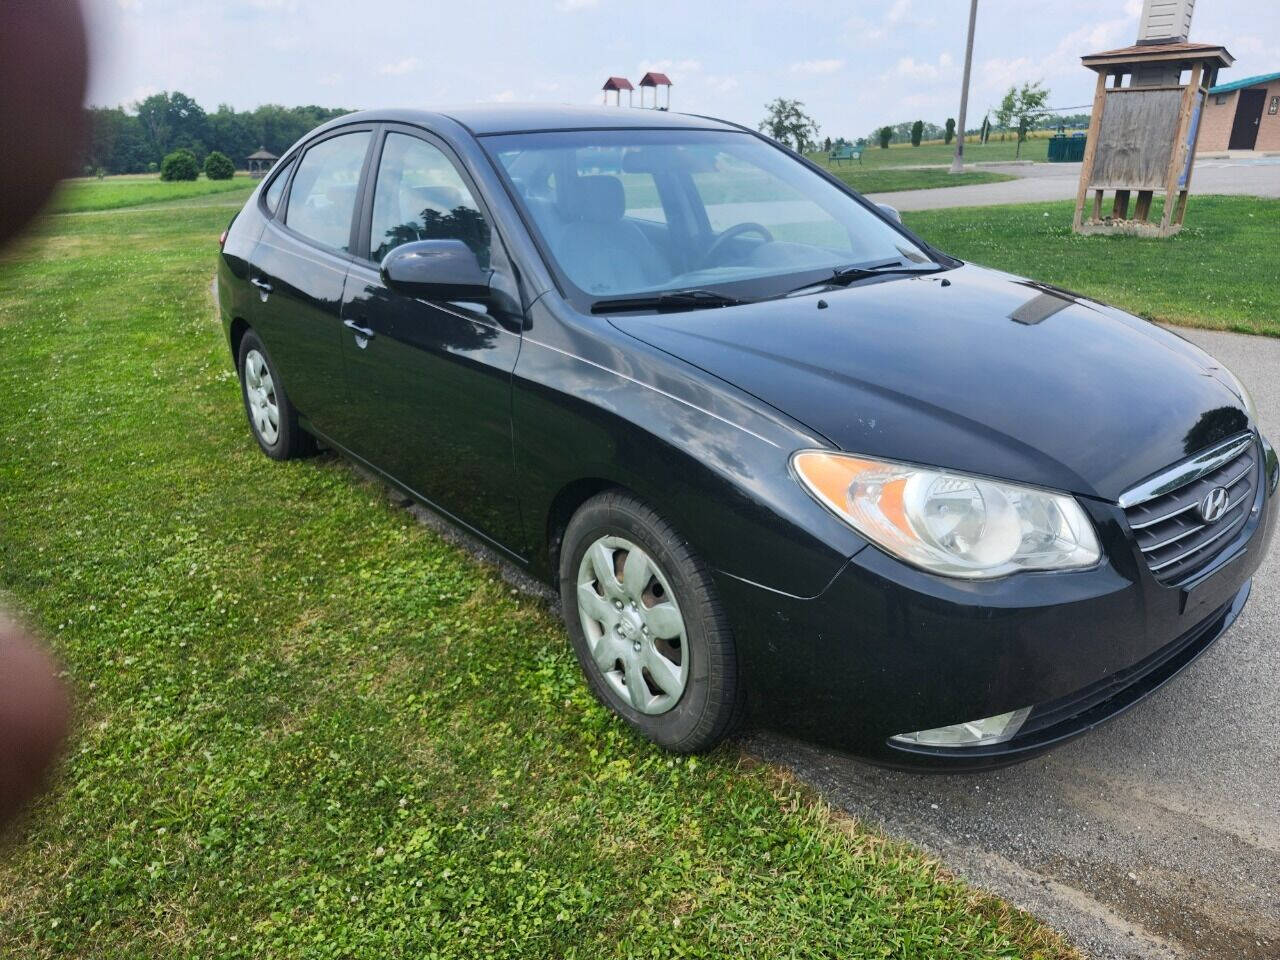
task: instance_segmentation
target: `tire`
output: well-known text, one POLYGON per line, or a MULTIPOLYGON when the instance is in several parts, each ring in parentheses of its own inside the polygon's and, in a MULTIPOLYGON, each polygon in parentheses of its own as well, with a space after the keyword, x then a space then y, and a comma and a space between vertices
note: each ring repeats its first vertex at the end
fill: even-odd
POLYGON ((649 506, 620 491, 601 493, 584 504, 571 519, 562 542, 559 574, 563 617, 580 664, 593 693, 644 737, 669 750, 684 753, 704 751, 716 746, 738 726, 746 707, 732 634, 719 602, 707 566, 673 527, 649 506))
POLYGON ((242 398, 252 434, 265 454, 273 459, 282 461, 308 455, 315 450, 314 440, 299 427, 297 412, 287 397, 276 367, 260 338, 253 330, 248 330, 242 338, 237 359, 237 369, 241 385, 242 398))

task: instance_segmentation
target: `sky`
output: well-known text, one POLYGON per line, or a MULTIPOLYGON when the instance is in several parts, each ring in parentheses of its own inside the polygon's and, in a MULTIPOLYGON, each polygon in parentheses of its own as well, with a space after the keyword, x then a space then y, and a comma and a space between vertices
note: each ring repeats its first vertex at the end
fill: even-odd
MULTIPOLYGON (((408 0, 87 0, 92 57, 89 103, 125 106, 160 90, 182 90, 211 111, 221 102, 246 110, 262 103, 305 104, 358 108, 433 107, 480 101, 599 103, 603 81, 614 73, 637 82, 646 70, 664 71, 672 78, 671 109, 717 116, 755 126, 764 115, 764 104, 778 96, 800 99, 826 135, 857 137, 882 124, 921 119, 938 123, 957 114, 969 3, 964 0, 879 0, 832 2, 613 0, 472 0, 463 4, 408 0)), ((1042 79, 1051 92, 1050 106, 1089 108, 1095 75, 1080 66, 1079 55, 1133 43, 1142 0, 979 0, 969 124, 975 127, 1011 84, 1042 79)), ((1225 44, 1237 59, 1222 81, 1280 70, 1280 5, 1270 0, 1198 0, 1190 39, 1225 44)))

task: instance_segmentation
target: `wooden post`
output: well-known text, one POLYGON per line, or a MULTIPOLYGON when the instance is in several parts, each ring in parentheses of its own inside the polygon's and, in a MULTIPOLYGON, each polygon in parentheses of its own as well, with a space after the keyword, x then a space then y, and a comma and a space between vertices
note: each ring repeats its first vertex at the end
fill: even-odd
MULTIPOLYGON (((1083 210, 1091 179, 1106 93, 1106 72, 1099 70, 1085 150, 1083 157, 1073 228, 1078 231, 1082 225, 1083 210)), ((1100 195, 1095 205, 1096 210, 1100 205, 1100 195)))
POLYGON ((1176 130, 1175 139, 1166 178, 1165 202, 1159 230, 1159 236, 1167 236, 1170 231, 1170 225, 1178 205, 1177 200, 1179 174, 1187 158, 1187 151, 1193 147, 1187 141, 1193 105, 1199 94, 1202 65, 1198 61, 1192 68, 1190 81, 1184 89, 1178 124, 1176 130))

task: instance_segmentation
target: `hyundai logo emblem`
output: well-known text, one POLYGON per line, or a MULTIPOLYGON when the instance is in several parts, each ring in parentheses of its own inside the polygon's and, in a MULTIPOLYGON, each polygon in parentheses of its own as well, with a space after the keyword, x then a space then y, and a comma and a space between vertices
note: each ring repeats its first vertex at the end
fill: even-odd
POLYGON ((1198 511, 1202 519, 1207 523, 1213 523, 1219 520, 1227 512, 1228 504, 1228 492, 1223 486, 1218 486, 1209 491, 1199 503, 1198 511))

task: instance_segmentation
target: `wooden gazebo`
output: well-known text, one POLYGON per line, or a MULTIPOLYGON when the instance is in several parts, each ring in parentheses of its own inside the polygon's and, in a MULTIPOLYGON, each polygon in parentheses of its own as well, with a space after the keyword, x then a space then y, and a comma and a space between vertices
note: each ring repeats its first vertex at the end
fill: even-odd
POLYGON ((631 107, 634 88, 630 81, 623 77, 615 76, 610 76, 603 86, 603 104, 607 105, 609 91, 615 92, 615 105, 620 106, 620 95, 623 90, 628 91, 628 105, 631 107))
POLYGON ((265 149, 265 147, 260 147, 259 150, 250 155, 246 159, 248 170, 251 176, 262 176, 272 168, 278 157, 265 149))
POLYGON ((652 88, 654 92, 652 108, 663 110, 669 110, 670 104, 670 89, 673 84, 665 73, 651 71, 646 73, 640 81, 641 99, 641 107, 645 107, 645 88, 652 88), (658 101, 658 87, 666 87, 665 105, 659 106, 658 101))

